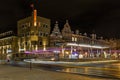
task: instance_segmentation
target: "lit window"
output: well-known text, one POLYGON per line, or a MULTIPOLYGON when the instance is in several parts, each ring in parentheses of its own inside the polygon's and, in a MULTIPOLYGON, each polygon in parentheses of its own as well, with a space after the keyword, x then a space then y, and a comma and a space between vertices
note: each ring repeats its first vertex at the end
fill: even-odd
POLYGON ((72 41, 74 41, 74 37, 72 37, 72 41))
POLYGON ((40 27, 40 22, 38 22, 38 26, 40 27))
POLYGON ((28 25, 30 28, 31 25, 29 21, 28 25))
POLYGON ((75 41, 77 41, 77 38, 75 38, 75 41))

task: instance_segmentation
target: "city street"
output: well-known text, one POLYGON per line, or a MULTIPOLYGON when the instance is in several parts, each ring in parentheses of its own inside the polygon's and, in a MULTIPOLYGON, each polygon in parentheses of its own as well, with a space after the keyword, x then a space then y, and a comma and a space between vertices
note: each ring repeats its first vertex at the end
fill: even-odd
POLYGON ((87 75, 95 77, 102 77, 108 79, 119 80, 120 78, 120 67, 119 67, 120 65, 119 60, 112 60, 98 61, 94 61, 78 62, 71 62, 57 61, 53 62, 55 61, 36 61, 35 60, 31 61, 32 63, 40 65, 38 64, 43 64, 40 66, 44 66, 51 70, 60 72, 71 73, 82 75, 87 75))
MULTIPOLYGON (((31 70, 28 68, 16 67, 8 65, 0 65, 0 80, 107 80, 107 79, 95 77, 85 76, 73 74, 65 73, 56 72, 52 71, 49 71, 41 69, 32 68, 32 70, 31 70)), ((109 78, 108 80, 110 80, 109 78)), ((112 78, 111 80, 113 80, 112 78)))
POLYGON ((109 61, 104 61, 104 63, 100 63, 103 61, 84 62, 83 62, 76 64, 76 62, 68 62, 70 63, 61 61, 56 62, 52 61, 31 61, 32 63, 31 62, 32 67, 31 70, 29 64, 27 66, 26 64, 22 62, 18 62, 17 64, 19 65, 23 65, 23 67, 19 67, 13 66, 9 64, 3 64, 5 65, 1 64, 0 67, 0 80, 119 80, 119 72, 120 74, 119 67, 119 63, 114 62, 117 60, 113 60, 109 61), (42 65, 47 65, 45 66, 49 66, 46 68, 45 69, 42 65), (107 64, 108 62, 112 62, 112 64, 107 64), (62 66, 61 68, 57 68, 57 67, 58 66, 62 66), (56 67, 53 65, 57 65, 56 67), (37 64, 37 66, 34 65, 37 64), (38 64, 43 64, 41 65, 40 65, 38 64), (100 64, 95 64, 98 63, 100 64), (52 66, 50 66, 51 64, 52 66), (40 66, 42 66, 41 68, 40 66))

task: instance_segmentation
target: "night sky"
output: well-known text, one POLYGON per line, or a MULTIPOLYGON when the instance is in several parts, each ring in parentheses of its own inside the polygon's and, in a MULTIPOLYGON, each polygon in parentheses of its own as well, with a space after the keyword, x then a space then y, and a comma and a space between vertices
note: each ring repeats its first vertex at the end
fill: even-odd
POLYGON ((95 33, 99 36, 102 36, 106 38, 120 38, 120 1, 118 0, 1 0, 0 3, 0 32, 3 32, 12 29, 17 32, 17 21, 21 19, 31 15, 32 9, 30 8, 30 4, 32 3, 36 3, 36 5, 35 5, 38 10, 38 15, 43 17, 50 18, 51 20, 52 25, 51 26, 53 27, 56 20, 59 21, 59 25, 60 29, 62 29, 66 19, 68 19, 72 29, 75 30, 75 29, 79 29, 81 33, 87 32, 88 33, 95 33), (36 1, 38 2, 35 2, 36 1))

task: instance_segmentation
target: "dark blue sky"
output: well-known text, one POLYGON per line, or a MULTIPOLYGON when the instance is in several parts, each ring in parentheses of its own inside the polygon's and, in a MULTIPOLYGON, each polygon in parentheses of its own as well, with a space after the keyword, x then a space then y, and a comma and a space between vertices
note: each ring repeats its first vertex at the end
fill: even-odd
MULTIPOLYGON (((73 30, 78 29, 83 33, 85 32, 90 33, 97 33, 97 35, 107 37, 107 38, 112 37, 120 38, 120 1, 118 0, 38 0, 36 7, 38 10, 38 15, 44 17, 50 18, 52 23, 52 27, 56 20, 59 21, 60 27, 62 29, 66 19, 70 19, 69 20, 71 27, 73 30)), ((36 0, 1 0, 0 5, 0 32, 6 31, 12 29, 16 30, 16 26, 17 20, 19 20, 22 18, 24 18, 31 15, 32 8, 31 10, 30 5, 30 4, 34 2, 36 0)))

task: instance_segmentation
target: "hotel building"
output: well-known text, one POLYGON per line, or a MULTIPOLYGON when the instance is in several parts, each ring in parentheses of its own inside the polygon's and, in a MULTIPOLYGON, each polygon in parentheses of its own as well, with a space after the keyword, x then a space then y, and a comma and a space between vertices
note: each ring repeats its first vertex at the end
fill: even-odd
POLYGON ((62 30, 60 31, 58 22, 56 21, 55 25, 53 29, 52 33, 50 33, 51 29, 50 25, 51 25, 50 19, 45 18, 37 16, 37 10, 33 10, 32 16, 22 19, 17 22, 17 36, 11 35, 9 37, 3 35, 7 35, 13 33, 12 31, 0 34, 0 36, 5 36, 0 38, 0 59, 7 59, 11 58, 12 59, 38 57, 56 56, 56 54, 61 58, 75 58, 76 54, 78 55, 76 56, 80 58, 79 54, 80 55, 84 55, 84 57, 95 57, 95 54, 103 53, 103 50, 109 49, 110 48, 110 44, 109 41, 103 40, 103 38, 97 39, 97 38, 96 34, 92 34, 91 37, 88 37, 87 34, 88 33, 80 34, 79 30, 77 30, 74 32, 72 31, 68 21, 67 19, 62 30))

